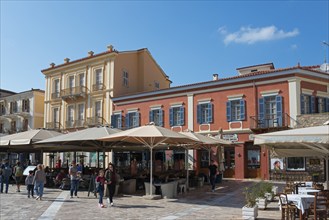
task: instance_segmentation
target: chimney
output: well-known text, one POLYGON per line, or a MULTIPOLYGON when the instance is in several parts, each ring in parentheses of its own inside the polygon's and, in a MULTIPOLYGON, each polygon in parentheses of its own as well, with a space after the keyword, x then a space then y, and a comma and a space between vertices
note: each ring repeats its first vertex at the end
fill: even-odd
POLYGON ((113 45, 108 45, 107 48, 109 52, 112 52, 113 50, 113 45))
POLYGON ((69 58, 65 58, 64 61, 64 63, 69 63, 70 59, 69 58))
POLYGON ((93 51, 89 51, 88 54, 89 57, 91 57, 95 54, 94 53, 93 51))
POLYGON ((213 74, 213 81, 219 80, 218 79, 218 74, 213 74))
POLYGON ((55 67, 55 63, 51 62, 53 63, 50 63, 50 67, 53 68, 55 67))

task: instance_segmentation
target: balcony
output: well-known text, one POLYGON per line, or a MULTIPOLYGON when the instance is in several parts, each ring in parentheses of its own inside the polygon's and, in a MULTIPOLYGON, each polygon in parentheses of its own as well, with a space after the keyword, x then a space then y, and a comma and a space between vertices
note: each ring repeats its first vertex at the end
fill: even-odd
POLYGON ((268 115, 261 119, 259 116, 251 116, 250 119, 250 129, 255 133, 263 133, 276 131, 285 130, 289 129, 290 121, 293 120, 286 112, 283 116, 279 117, 271 115, 268 115))
POLYGON ((84 127, 86 123, 84 119, 78 119, 80 120, 75 120, 75 127, 79 128, 80 127, 84 127))
POLYGON ((62 125, 58 122, 47 122, 46 125, 46 129, 55 130, 60 130, 61 126, 62 125))
POLYGON ((66 128, 65 126, 66 129, 70 128, 74 128, 75 126, 75 121, 73 120, 68 120, 70 121, 66 121, 65 124, 66 128))
POLYGON ((60 92, 55 92, 51 94, 51 99, 53 100, 61 98, 60 92))
POLYGON ((86 122, 87 126, 92 127, 100 125, 103 125, 105 122, 104 118, 99 116, 94 116, 96 117, 91 117, 87 118, 86 122))
POLYGON ((93 84, 92 89, 93 92, 100 91, 104 90, 105 89, 105 85, 103 83, 99 83, 97 84, 93 84))
POLYGON ((79 86, 75 87, 69 88, 63 90, 60 92, 60 96, 65 100, 69 99, 73 99, 74 100, 80 97, 85 97, 86 95, 86 87, 84 86, 79 86))

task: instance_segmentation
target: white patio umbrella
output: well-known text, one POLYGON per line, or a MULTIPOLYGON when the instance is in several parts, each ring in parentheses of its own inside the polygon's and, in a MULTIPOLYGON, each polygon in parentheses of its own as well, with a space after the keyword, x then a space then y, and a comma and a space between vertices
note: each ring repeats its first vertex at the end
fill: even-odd
MULTIPOLYGON (((288 130, 255 135, 254 140, 254 145, 263 145, 271 150, 275 154, 279 156, 292 157, 297 157, 314 156, 321 157, 326 159, 326 164, 328 167, 329 157, 329 125, 319 126, 294 129, 288 130)), ((329 169, 327 168, 326 180, 327 182, 327 189, 329 186, 329 169)))
POLYGON ((34 129, 14 134, 5 136, 0 138, 0 146, 4 148, 6 148, 10 150, 12 149, 26 151, 30 151, 34 149, 32 148, 26 148, 30 146, 31 146, 37 142, 48 138, 53 137, 60 135, 61 135, 61 133, 54 131, 42 129, 34 129))
POLYGON ((152 196, 152 187, 153 165, 153 160, 152 155, 153 149, 163 147, 162 144, 183 144, 199 142, 196 140, 181 134, 162 127, 156 126, 151 124, 143 126, 134 128, 114 134, 99 139, 97 140, 104 141, 112 141, 110 142, 116 141, 133 143, 138 144, 142 144, 149 148, 151 157, 150 162, 150 196, 152 196))

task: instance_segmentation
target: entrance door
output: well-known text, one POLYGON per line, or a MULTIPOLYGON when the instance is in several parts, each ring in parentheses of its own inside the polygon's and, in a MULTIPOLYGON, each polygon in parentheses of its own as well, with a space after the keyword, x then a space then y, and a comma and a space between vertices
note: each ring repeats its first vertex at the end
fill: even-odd
POLYGON ((260 146, 249 145, 246 149, 247 149, 247 170, 246 177, 249 178, 261 178, 260 159, 261 151, 260 146))

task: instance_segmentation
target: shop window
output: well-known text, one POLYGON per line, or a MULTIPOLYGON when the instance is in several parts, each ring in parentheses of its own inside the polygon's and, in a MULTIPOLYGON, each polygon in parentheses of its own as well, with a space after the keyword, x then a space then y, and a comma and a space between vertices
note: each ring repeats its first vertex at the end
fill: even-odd
POLYGON ((305 171, 305 158, 303 157, 290 157, 288 158, 287 159, 287 170, 294 171, 294 170, 297 171, 305 171))
POLYGON ((201 153, 200 167, 203 168, 208 168, 209 164, 209 152, 205 150, 202 150, 201 153))
POLYGON ((260 150, 256 149, 251 149, 253 150, 249 150, 247 151, 248 159, 248 168, 260 168, 260 150))

